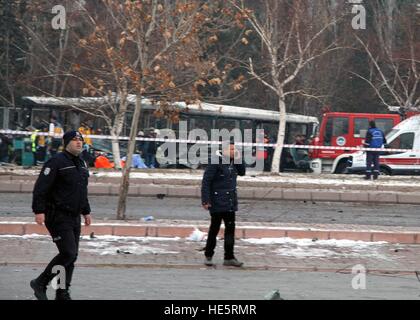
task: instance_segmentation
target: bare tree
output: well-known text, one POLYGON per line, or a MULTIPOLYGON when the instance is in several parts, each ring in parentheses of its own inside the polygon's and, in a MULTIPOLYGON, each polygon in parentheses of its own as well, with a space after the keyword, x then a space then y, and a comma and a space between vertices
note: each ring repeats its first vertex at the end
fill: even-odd
POLYGON ((20 43, 25 41, 20 29, 19 19, 24 9, 24 3, 11 0, 13 1, 2 2, 0 5, 0 87, 0 102, 10 106, 16 106, 17 100, 19 93, 20 85, 22 74, 25 68, 25 53, 18 49, 24 45, 20 43))
POLYGON ((250 25, 260 38, 265 54, 265 72, 258 72, 251 57, 246 65, 250 75, 260 81, 274 93, 278 101, 278 109, 280 113, 279 127, 271 171, 275 174, 279 172, 281 155, 284 142, 286 123, 286 98, 291 95, 296 94, 311 96, 304 88, 297 88, 291 89, 291 86, 301 71, 316 59, 339 48, 334 37, 329 38, 325 36, 338 22, 334 19, 323 21, 320 27, 314 27, 319 24, 312 24, 308 12, 310 3, 304 3, 300 1, 262 0, 257 3, 231 0, 230 2, 250 25), (258 12, 250 9, 250 5, 259 6, 258 12))
MULTIPOLYGON (((137 96, 131 125, 127 156, 120 187, 117 218, 125 220, 125 205, 128 192, 132 158, 136 143, 135 139, 142 107, 142 96, 147 97, 150 101, 158 106, 157 114, 170 116, 176 119, 177 111, 171 106, 175 102, 184 101, 188 102, 195 101, 200 97, 197 81, 214 75, 216 68, 209 59, 203 59, 205 46, 202 42, 203 26, 209 23, 216 11, 204 2, 189 0, 163 1, 154 0, 146 1, 115 1, 101 0, 104 11, 104 17, 95 17, 87 11, 86 14, 94 30, 92 34, 78 43, 86 50, 89 63, 78 65, 79 77, 84 79, 84 92, 101 96, 105 95, 112 96, 114 91, 117 104, 111 135, 116 137, 113 145, 117 146, 125 114, 128 109, 128 98, 131 93, 137 96), (92 80, 92 74, 96 77, 92 80)), ((117 149, 114 154, 119 155, 117 149)))
POLYGON ((389 23, 380 23, 377 21, 387 21, 390 16, 379 7, 376 7, 375 14, 376 28, 380 31, 373 33, 369 33, 368 37, 363 38, 356 33, 355 36, 359 44, 362 51, 366 53, 369 63, 369 74, 352 73, 358 77, 366 81, 374 91, 379 98, 382 104, 388 107, 397 106, 406 110, 415 109, 420 110, 420 40, 418 30, 418 24, 414 4, 411 9, 407 6, 400 10, 394 8, 393 21, 393 25, 397 30, 399 37, 398 42, 394 37, 394 31, 390 31, 389 23))

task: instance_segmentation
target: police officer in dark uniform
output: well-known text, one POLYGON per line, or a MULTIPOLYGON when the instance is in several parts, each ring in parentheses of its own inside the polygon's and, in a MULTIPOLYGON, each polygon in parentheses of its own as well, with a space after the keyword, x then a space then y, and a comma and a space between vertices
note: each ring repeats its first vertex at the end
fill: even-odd
MULTIPOLYGON (((364 144, 365 147, 370 148, 380 148, 387 143, 383 131, 377 128, 375 121, 369 121, 369 127, 364 144)), ((373 179, 377 181, 380 171, 380 165, 379 160, 380 152, 376 151, 366 151, 366 172, 365 179, 370 181, 372 174, 372 164, 373 166, 373 179)))
POLYGON ((69 289, 71 283, 74 265, 78 255, 79 239, 81 231, 81 216, 83 214, 86 226, 91 224, 90 208, 87 195, 87 190, 89 173, 85 162, 79 157, 83 148, 83 138, 79 131, 69 131, 63 135, 64 151, 57 154, 47 161, 42 169, 34 187, 32 208, 35 215, 35 221, 40 225, 45 224, 59 252, 51 261, 39 277, 29 282, 37 299, 42 300, 47 300, 47 284, 58 274, 61 280, 64 276, 59 272, 53 273, 60 267, 65 269, 65 285, 61 282, 56 292, 56 300, 71 300, 69 289))
POLYGON ((232 140, 228 145, 223 148, 222 152, 218 151, 216 159, 212 157, 212 163, 208 165, 204 173, 202 184, 202 205, 205 210, 209 210, 211 217, 211 221, 205 251, 205 265, 209 266, 213 265, 212 259, 216 245, 216 238, 219 232, 222 220, 223 220, 225 225, 224 248, 224 265, 229 266, 241 267, 243 263, 237 260, 234 255, 235 227, 235 214, 238 209, 237 190, 237 175, 244 176, 246 170, 239 153, 235 148, 232 140))

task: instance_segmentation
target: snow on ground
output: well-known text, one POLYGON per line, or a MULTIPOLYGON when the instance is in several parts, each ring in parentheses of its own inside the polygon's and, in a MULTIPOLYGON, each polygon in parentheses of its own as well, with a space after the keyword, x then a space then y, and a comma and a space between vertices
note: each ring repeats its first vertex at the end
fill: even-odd
MULTIPOLYGON (((303 184, 315 184, 337 186, 356 185, 388 185, 400 187, 412 187, 420 185, 420 176, 384 176, 378 181, 373 182, 363 180, 360 175, 342 175, 324 174, 320 175, 296 173, 282 173, 276 176, 272 176, 265 173, 258 172, 251 169, 247 171, 246 177, 239 177, 238 180, 250 182, 254 181, 265 182, 303 184)), ((163 171, 158 172, 154 171, 143 171, 139 172, 133 171, 129 174, 132 179, 161 179, 184 180, 201 180, 203 172, 200 170, 194 171, 184 170, 186 172, 169 170, 167 172, 163 171)), ((7 170, 0 167, 0 173, 19 175, 23 177, 29 175, 38 175, 40 170, 29 170, 21 169, 7 170)), ((99 171, 91 170, 92 175, 98 177, 121 177, 121 172, 115 171, 99 171)))
POLYGON ((99 241, 97 242, 88 242, 84 244, 88 247, 81 247, 80 251, 84 252, 93 253, 103 256, 104 255, 132 254, 136 255, 151 254, 177 254, 180 252, 167 250, 164 249, 146 245, 140 245, 135 242, 120 244, 122 243, 112 243, 105 241, 99 241))
MULTIPOLYGON (((169 242, 180 241, 179 237, 170 238, 156 237, 130 237, 108 236, 95 236, 94 238, 90 238, 90 236, 82 236, 80 243, 80 251, 101 255, 107 255, 130 254, 138 255, 149 254, 177 254, 177 251, 166 250, 162 247, 168 246, 163 242, 169 242)), ((49 242, 51 237, 49 236, 34 234, 20 236, 14 235, 0 235, 0 239, 10 239, 37 240, 49 242)))
MULTIPOLYGON (((343 185, 352 185, 356 184, 363 185, 378 185, 407 186, 411 187, 420 185, 420 180, 412 177, 398 177, 398 180, 393 177, 381 177, 381 180, 373 182, 364 180, 359 176, 354 176, 348 175, 344 177, 331 178, 330 176, 314 175, 291 174, 275 176, 262 175, 258 175, 255 173, 248 173, 248 175, 243 177, 238 177, 238 181, 243 181, 250 182, 254 181, 265 182, 278 182, 300 184, 314 184, 338 186, 343 185)), ((134 179, 160 179, 183 180, 202 180, 202 173, 183 173, 143 172, 130 172, 130 177, 134 179)), ((121 177, 121 172, 99 172, 94 174, 96 177, 121 177)))
POLYGON ((298 239, 286 238, 262 238, 260 239, 243 239, 242 241, 250 244, 259 245, 267 245, 278 246, 278 248, 274 249, 274 253, 281 256, 300 258, 308 258, 313 257, 322 258, 365 257, 367 256, 385 260, 390 259, 380 252, 387 243, 388 242, 370 242, 347 240, 334 240, 336 239, 326 240, 298 239))
POLYGON ((46 235, 32 234, 28 234, 24 235, 0 235, 0 239, 15 238, 25 240, 30 240, 32 239, 37 240, 50 239, 51 237, 46 235))
POLYGON ((242 240, 249 243, 260 245, 275 244, 293 244, 301 246, 307 246, 320 245, 342 247, 360 247, 364 248, 381 245, 387 244, 387 242, 369 242, 350 240, 338 240, 334 239, 326 240, 318 240, 314 241, 311 239, 296 239, 284 237, 285 238, 269 238, 247 239, 242 240))
POLYGON ((109 242, 126 241, 135 241, 144 243, 148 243, 152 241, 157 241, 161 242, 168 241, 178 241, 182 238, 178 237, 146 237, 124 236, 118 236, 104 235, 100 235, 96 236, 96 234, 93 239, 88 236, 83 236, 82 235, 81 240, 92 241, 105 241, 109 242))
MULTIPOLYGON (((190 173, 175 173, 167 172, 169 173, 158 172, 160 173, 153 172, 147 173, 149 172, 130 172, 130 178, 141 179, 163 179, 196 180, 202 179, 202 175, 190 173)), ((99 177, 121 177, 121 172, 99 172, 94 174, 94 176, 99 177)))
MULTIPOLYGON (((347 240, 323 240, 280 238, 262 238, 260 239, 243 239, 237 242, 238 251, 241 251, 241 247, 253 248, 251 255, 267 254, 267 249, 271 254, 301 259, 304 258, 326 258, 330 259, 351 258, 361 258, 366 257, 384 260, 391 259, 384 254, 388 249, 388 242, 370 242, 347 240), (255 247, 261 247, 265 250, 255 250, 255 247)), ((183 246, 184 241, 197 241, 205 243, 204 237, 201 241, 197 239, 182 239, 178 237, 170 238, 144 237, 95 236, 93 239, 88 236, 82 236, 80 244, 80 251, 94 254, 102 256, 107 255, 130 254, 136 255, 153 254, 160 254, 164 255, 173 254, 178 254, 178 250, 183 246)), ((33 234, 24 236, 8 235, 0 235, 0 239, 19 239, 49 242, 51 237, 33 234)), ((224 245, 220 241, 218 245, 224 245)))

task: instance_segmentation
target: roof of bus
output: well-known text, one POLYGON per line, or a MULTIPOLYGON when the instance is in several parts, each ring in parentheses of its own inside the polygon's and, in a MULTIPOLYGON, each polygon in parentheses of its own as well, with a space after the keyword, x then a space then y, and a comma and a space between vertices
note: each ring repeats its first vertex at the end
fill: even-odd
MULTIPOLYGON (((204 102, 197 104, 187 104, 183 102, 179 102, 174 105, 178 107, 181 113, 185 113, 197 115, 209 115, 235 118, 239 117, 245 119, 257 120, 276 121, 279 117, 280 113, 276 111, 241 107, 208 103, 204 102)), ((107 97, 90 97, 72 98, 46 97, 26 96, 22 98, 38 105, 59 106, 75 106, 80 108, 85 106, 109 103, 111 98, 107 97)), ((287 113, 286 117, 288 122, 303 123, 320 123, 316 117, 287 113)), ((150 99, 143 98, 142 102, 144 109, 154 109, 156 108, 150 99)), ((136 95, 128 95, 128 101, 133 104, 136 102, 136 95)), ((112 96, 113 102, 117 101, 114 95, 113 98, 112 96)))

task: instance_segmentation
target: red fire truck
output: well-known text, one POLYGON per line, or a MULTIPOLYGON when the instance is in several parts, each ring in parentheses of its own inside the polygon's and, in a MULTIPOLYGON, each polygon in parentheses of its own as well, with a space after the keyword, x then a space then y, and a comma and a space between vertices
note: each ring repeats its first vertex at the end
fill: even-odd
MULTIPOLYGON (((378 128, 384 131, 386 135, 392 128, 405 119, 399 114, 380 114, 358 113, 334 112, 329 112, 324 114, 318 135, 313 139, 312 144, 322 146, 355 147, 363 145, 364 139, 369 126, 369 121, 374 120, 378 128)), ((320 149, 310 151, 309 155, 311 159, 311 169, 316 173, 326 172, 331 173, 344 173, 347 166, 347 160, 344 159, 334 166, 333 165, 335 159, 342 154, 347 153, 351 153, 351 150, 328 150, 320 149)), ((409 116, 408 113, 405 118, 409 116)))

